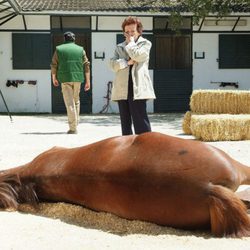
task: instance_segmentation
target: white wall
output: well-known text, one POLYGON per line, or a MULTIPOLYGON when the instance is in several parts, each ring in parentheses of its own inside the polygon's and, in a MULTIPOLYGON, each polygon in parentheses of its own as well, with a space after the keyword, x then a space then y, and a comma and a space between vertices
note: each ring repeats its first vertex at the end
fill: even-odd
MULTIPOLYGON (((92 63, 91 61, 92 67, 92 82, 93 104, 92 109, 93 113, 97 113, 102 110, 103 106, 106 104, 106 99, 102 98, 107 94, 107 84, 109 81, 113 81, 113 77, 114 75, 112 71, 108 67, 108 63, 109 59, 113 56, 116 43, 116 33, 109 33, 93 32, 92 35, 92 63), (94 52, 105 53, 105 60, 99 59, 94 59, 94 52)), ((108 112, 117 112, 117 104, 111 101, 111 110, 108 112)))
MULTIPOLYGON (((12 49, 11 32, 7 31, 9 29, 19 30, 24 30, 24 24, 21 16, 18 16, 0 27, 6 30, 6 32, 0 32, 0 87, 4 95, 10 111, 15 112, 51 112, 52 108, 51 99, 51 91, 50 70, 12 70, 12 49), (13 80, 37 80, 37 85, 33 86, 26 83, 17 88, 11 87, 6 87, 6 82, 8 79, 13 80)), ((114 80, 114 74, 108 67, 108 61, 113 55, 116 44, 116 31, 121 29, 121 24, 125 17, 111 17, 103 16, 98 18, 98 26, 99 32, 95 32, 96 24, 96 17, 92 17, 92 76, 93 98, 93 113, 98 113, 106 103, 107 83, 114 80), (94 59, 94 52, 105 53, 105 59, 94 59), (115 32, 104 32, 110 30, 115 32)), ((248 79, 250 79, 250 73, 249 69, 218 69, 218 33, 193 33, 193 52, 205 52, 205 59, 197 59, 193 58, 193 89, 217 89, 219 84, 212 84, 209 82, 238 82, 241 89, 249 89, 250 83, 248 79)), ((28 31, 29 30, 50 30, 50 16, 25 16, 28 31)), ((153 17, 140 17, 145 30, 152 31, 153 17)), ((236 31, 243 30, 250 30, 250 18, 241 17, 247 20, 247 25, 236 27, 236 31)), ((233 27, 216 27, 206 26, 202 30, 229 30, 233 27)), ((117 104, 111 101, 111 108, 108 112, 118 112, 117 104)), ((148 111, 153 113, 153 101, 148 101, 148 111)), ((0 96, 0 113, 6 111, 0 96)), ((153 79, 153 71, 150 70, 151 79, 153 79)), ((194 30, 198 28, 194 26, 194 30)))
MULTIPOLYGON (((27 25, 27 30, 50 30, 50 16, 44 16, 46 15, 38 16, 30 15, 26 15, 25 17, 26 27, 27 25)), ((21 16, 17 16, 4 24, 1 27, 1 29, 5 30, 11 29, 20 30, 24 30, 25 27, 22 16, 20 15, 21 16)))
MULTIPOLYGON (((22 16, 17 16, 0 27, 7 32, 0 32, 0 87, 11 112, 51 112, 52 109, 51 104, 51 91, 50 70, 12 70, 12 33, 7 31, 12 29, 24 32, 24 28, 25 28, 22 16), (25 80, 23 81, 33 80, 37 80, 37 85, 30 85, 26 82, 16 88, 12 86, 7 88, 6 84, 7 80, 25 80)), ((26 15, 25 19, 27 30, 46 30, 50 31, 50 16, 40 16, 26 15)), ((5 112, 6 109, 0 96, 0 112, 5 112)))
MULTIPOLYGON (((98 29, 101 30, 119 30, 123 29, 121 27, 122 23, 127 16, 120 16, 114 17, 102 16, 98 18, 98 29)), ((153 18, 151 17, 139 17, 143 25, 143 29, 146 30, 152 30, 153 28, 153 18)))
MULTIPOLYGON (((210 82, 239 82, 239 89, 246 90, 250 89, 250 69, 219 69, 217 60, 219 56, 219 52, 218 48, 219 44, 218 37, 219 39, 219 33, 194 33, 193 38, 193 89, 219 89, 219 85, 220 84, 211 84, 210 82), (194 52, 205 52, 205 59, 194 59, 194 52)), ((220 87, 222 89, 236 89, 233 87, 220 87)))
MULTIPOLYGON (((219 31, 217 32, 224 31, 232 31, 233 28, 238 17, 237 16, 235 17, 230 17, 219 19, 217 19, 221 23, 223 23, 223 26, 210 25, 206 25, 205 21, 201 27, 201 31, 219 31), (227 23, 228 20, 231 23, 227 23)), ((241 17, 240 20, 245 22, 247 24, 243 26, 239 25, 238 24, 235 28, 235 31, 249 31, 250 29, 250 17, 241 17)), ((195 31, 199 30, 202 20, 200 20, 199 25, 193 27, 194 32, 195 31)), ((207 21, 216 20, 216 18, 217 17, 207 17, 205 20, 207 21)))
POLYGON ((34 30, 50 30, 50 16, 40 16, 26 15, 25 18, 28 31, 29 29, 34 30))
POLYGON ((1 29, 5 30, 6 29, 24 29, 24 25, 23 20, 21 14, 20 16, 18 15, 1 26, 1 29))
MULTIPOLYGON (((0 32, 0 87, 7 103, 8 107, 11 112, 51 112, 51 91, 50 70, 12 70, 12 36, 11 32, 0 32), (32 85, 25 83, 21 85, 21 84, 16 88, 12 86, 10 87, 5 86, 8 79, 11 80, 22 80, 26 81, 31 80, 36 80, 38 85, 32 85)), ((0 98, 0 112, 6 112, 6 110, 1 97, 0 98)))

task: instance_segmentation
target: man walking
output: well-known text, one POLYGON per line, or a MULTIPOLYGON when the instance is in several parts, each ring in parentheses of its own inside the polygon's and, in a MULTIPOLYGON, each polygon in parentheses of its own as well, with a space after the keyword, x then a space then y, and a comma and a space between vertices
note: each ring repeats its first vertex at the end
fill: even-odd
POLYGON ((63 97, 67 112, 69 127, 68 134, 77 134, 77 126, 79 121, 80 107, 80 100, 79 95, 80 93, 81 83, 85 81, 85 85, 84 90, 87 91, 90 89, 90 64, 86 55, 84 48, 75 44, 75 34, 71 32, 65 32, 64 35, 64 43, 56 47, 52 60, 51 67, 52 80, 55 87, 58 87, 60 81, 62 90, 63 97))

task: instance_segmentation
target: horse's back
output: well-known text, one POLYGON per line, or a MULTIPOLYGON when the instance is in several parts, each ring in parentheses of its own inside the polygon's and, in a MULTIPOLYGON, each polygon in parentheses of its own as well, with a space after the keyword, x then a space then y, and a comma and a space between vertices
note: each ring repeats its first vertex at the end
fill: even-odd
POLYGON ((179 179, 198 182, 220 184, 230 187, 235 180, 237 172, 230 157, 222 153, 217 149, 207 144, 178 138, 157 133, 146 133, 138 136, 132 135, 133 136, 114 137, 81 147, 73 148, 67 148, 55 147, 41 154, 32 161, 31 166, 39 172, 54 173, 65 175, 76 175, 81 176, 92 175, 98 178, 102 176, 106 178, 119 178, 130 177, 155 179, 164 179, 166 183, 170 179, 179 179))

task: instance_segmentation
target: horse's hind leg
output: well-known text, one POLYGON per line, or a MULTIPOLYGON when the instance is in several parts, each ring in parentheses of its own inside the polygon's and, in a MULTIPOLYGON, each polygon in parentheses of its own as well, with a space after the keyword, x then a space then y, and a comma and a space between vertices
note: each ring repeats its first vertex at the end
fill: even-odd
POLYGON ((246 207, 242 201, 238 198, 236 194, 230 190, 222 186, 216 185, 211 184, 210 188, 209 199, 209 205, 211 226, 211 230, 214 235, 220 237, 226 236, 229 237, 241 237, 250 236, 250 220, 248 216, 246 207))

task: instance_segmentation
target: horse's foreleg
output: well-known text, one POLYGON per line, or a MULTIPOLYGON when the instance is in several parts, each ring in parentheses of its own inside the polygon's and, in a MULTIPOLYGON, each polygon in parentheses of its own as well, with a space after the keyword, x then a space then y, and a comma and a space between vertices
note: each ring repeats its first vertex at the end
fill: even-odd
POLYGON ((212 185, 212 183, 210 187, 209 202, 209 206, 211 226, 211 230, 214 235, 220 237, 226 236, 233 237, 239 237, 250 236, 250 220, 248 216, 246 207, 242 201, 237 197, 235 193, 228 189, 224 187, 217 185, 212 185))

